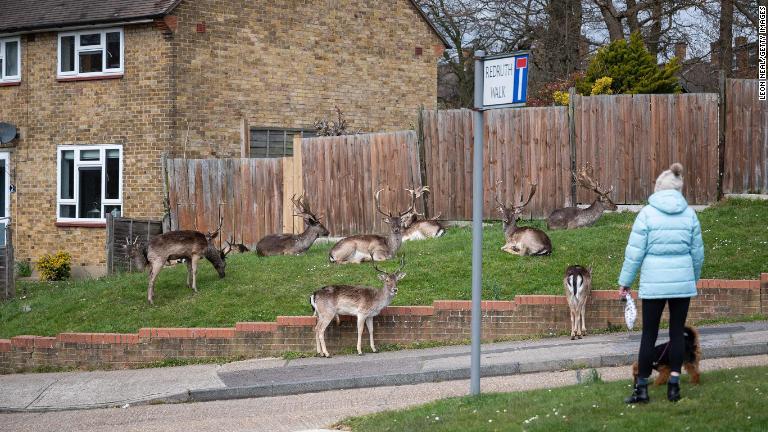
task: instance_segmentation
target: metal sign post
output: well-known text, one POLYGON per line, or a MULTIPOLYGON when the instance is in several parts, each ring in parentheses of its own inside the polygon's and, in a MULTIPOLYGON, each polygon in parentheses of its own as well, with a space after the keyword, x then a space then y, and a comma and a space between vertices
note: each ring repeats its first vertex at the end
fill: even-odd
POLYGON ((524 106, 526 101, 529 52, 519 52, 490 57, 485 57, 485 51, 475 51, 474 111, 473 115, 474 129, 473 180, 472 257, 472 293, 471 338, 470 391, 472 395, 480 395, 480 377, 481 331, 482 268, 483 210, 483 146, 484 128, 483 113, 486 109, 524 106))

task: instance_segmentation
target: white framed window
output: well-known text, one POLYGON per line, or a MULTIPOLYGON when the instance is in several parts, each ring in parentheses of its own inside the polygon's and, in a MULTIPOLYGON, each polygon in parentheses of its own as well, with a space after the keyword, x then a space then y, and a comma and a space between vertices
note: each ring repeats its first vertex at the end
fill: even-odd
POLYGON ((0 39, 0 83, 15 82, 19 82, 21 79, 21 46, 20 37, 10 38, 0 39))
POLYGON ((122 213, 123 159, 122 145, 62 145, 57 147, 57 222, 75 222, 82 221, 105 222, 107 212, 117 217, 122 213))
POLYGON ((57 74, 59 78, 88 77, 95 77, 115 75, 122 75, 124 71, 124 34, 122 28, 104 29, 58 33, 58 61, 57 74))

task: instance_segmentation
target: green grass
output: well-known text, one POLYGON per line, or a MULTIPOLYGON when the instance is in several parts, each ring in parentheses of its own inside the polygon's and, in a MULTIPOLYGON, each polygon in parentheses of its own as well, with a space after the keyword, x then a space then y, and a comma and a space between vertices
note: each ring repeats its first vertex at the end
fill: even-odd
POLYGON ((764 409, 768 401, 768 367, 756 367, 719 371, 703 374, 701 386, 689 386, 685 375, 682 384, 683 400, 670 404, 666 399, 666 386, 650 387, 651 403, 634 407, 625 405, 622 400, 631 392, 629 381, 606 383, 587 373, 588 383, 561 388, 509 393, 486 394, 478 397, 466 397, 445 399, 407 410, 386 412, 344 420, 340 425, 343 429, 368 432, 389 431, 603 431, 768 431, 768 412, 764 409))
MULTIPOLYGON (((197 327, 230 326, 239 321, 273 321, 276 316, 309 314, 308 294, 321 286, 339 283, 381 286, 371 265, 329 265, 327 257, 331 244, 317 244, 305 256, 260 258, 251 253, 229 257, 226 278, 220 280, 209 263, 200 265, 197 295, 185 286, 186 267, 182 265, 164 270, 159 276, 155 291, 155 307, 146 302, 146 274, 135 273, 85 281, 52 283, 19 281, 17 288, 17 298, 0 304, 0 338, 23 334, 54 335, 60 332, 133 332, 142 327, 197 327)), ((561 294, 562 274, 567 265, 579 263, 593 266, 594 289, 613 289, 622 264, 625 245, 635 215, 631 213, 607 214, 594 227, 577 230, 549 232, 555 251, 551 257, 519 257, 502 252, 503 237, 500 225, 496 224, 486 230, 484 241, 484 299, 510 300, 517 294, 561 294)), ((768 270, 768 201, 729 200, 700 214, 706 247, 705 278, 758 278, 760 273, 768 270)), ((451 230, 441 239, 406 243, 401 250, 405 255, 407 276, 400 284, 393 305, 429 305, 435 299, 471 299, 470 274, 471 231, 467 228, 451 230)), ((382 263, 384 268, 396 268, 397 262, 382 263)), ((543 228, 541 220, 529 223, 543 228)))

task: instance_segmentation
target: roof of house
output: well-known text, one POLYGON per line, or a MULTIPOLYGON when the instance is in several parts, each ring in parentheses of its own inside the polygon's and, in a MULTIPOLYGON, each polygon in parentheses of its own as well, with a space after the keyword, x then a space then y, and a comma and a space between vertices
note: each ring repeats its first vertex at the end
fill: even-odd
MULTIPOLYGON (((35 30, 50 29, 70 26, 93 25, 144 19, 151 19, 161 17, 170 13, 182 0, 0 0, 0 33, 26 32, 35 30)), ((449 43, 440 33, 414 0, 409 0, 442 41, 446 47, 450 47, 449 43)))

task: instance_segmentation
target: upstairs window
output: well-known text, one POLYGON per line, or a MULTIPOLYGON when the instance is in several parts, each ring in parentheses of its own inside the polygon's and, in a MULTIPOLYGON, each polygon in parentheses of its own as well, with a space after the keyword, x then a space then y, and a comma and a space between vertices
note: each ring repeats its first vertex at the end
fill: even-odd
POLYGON ((118 145, 94 145, 80 146, 64 145, 58 147, 57 162, 58 160, 57 220, 61 222, 91 221, 98 222, 104 222, 107 212, 119 217, 122 211, 122 172, 123 166, 122 147, 118 145))
POLYGON ((0 39, 0 83, 17 82, 21 81, 21 66, 20 68, 21 59, 20 38, 14 38, 0 39))
POLYGON ((124 70, 124 38, 122 29, 107 29, 103 30, 60 33, 58 37, 59 44, 58 53, 58 78, 94 77, 122 75, 124 70))
POLYGON ((290 129, 272 129, 252 128, 250 138, 250 156, 253 158, 270 158, 289 157, 293 155, 293 141, 295 136, 299 135, 305 138, 316 137, 316 130, 290 129))

